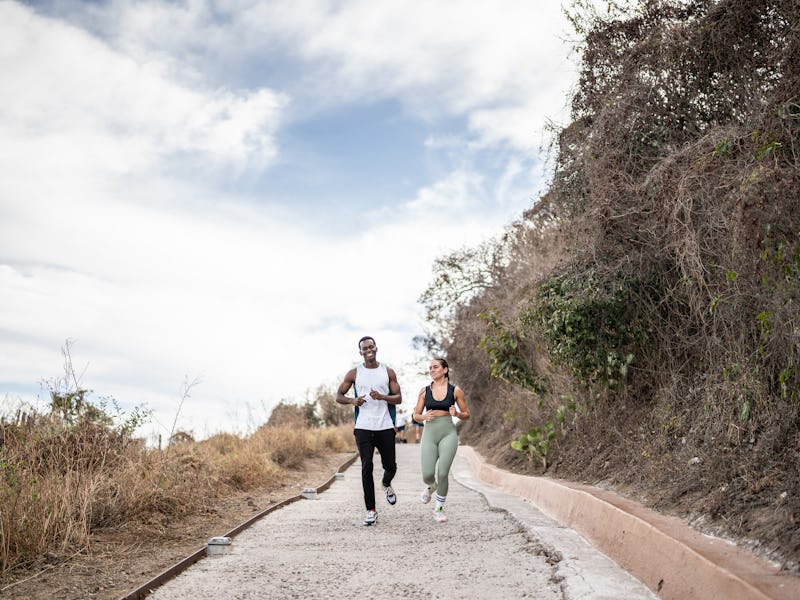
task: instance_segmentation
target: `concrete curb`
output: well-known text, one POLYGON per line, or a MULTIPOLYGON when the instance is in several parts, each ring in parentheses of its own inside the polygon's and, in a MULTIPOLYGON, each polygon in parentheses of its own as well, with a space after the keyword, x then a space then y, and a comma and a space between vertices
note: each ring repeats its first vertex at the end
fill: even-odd
POLYGON ((780 572, 779 568, 724 540, 701 534, 678 519, 662 515, 606 490, 542 477, 525 476, 511 473, 488 464, 478 452, 469 446, 459 446, 459 452, 479 479, 502 490, 528 500, 548 516, 578 532, 604 553, 641 581, 662 598, 679 600, 708 598, 732 600, 792 600, 800 598, 800 577, 780 572))

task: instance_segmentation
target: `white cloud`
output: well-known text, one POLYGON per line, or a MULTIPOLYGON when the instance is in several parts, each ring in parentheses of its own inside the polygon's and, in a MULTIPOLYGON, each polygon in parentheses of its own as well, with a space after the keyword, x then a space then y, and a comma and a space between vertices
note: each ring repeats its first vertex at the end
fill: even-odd
POLYGON ((4 134, 0 149, 3 156, 13 157, 12 148, 21 149, 23 163, 34 153, 43 158, 47 168, 65 175, 82 166, 118 174, 157 168, 159 162, 175 154, 202 154, 226 167, 265 166, 276 156, 275 136, 287 98, 283 95, 267 89, 246 92, 224 89, 191 88, 169 79, 171 70, 158 63, 140 63, 115 51, 104 43, 75 27, 41 17, 14 3, 0 3, 0 71, 0 92, 4 99, 0 122, 4 134))
MULTIPOLYGON (((568 47, 563 41, 567 25, 557 3, 534 3, 518 0, 491 2, 460 0, 445 2, 405 2, 397 0, 371 0, 329 4, 327 11, 317 3, 294 3, 295 46, 302 58, 325 65, 320 85, 329 85, 340 96, 400 97, 409 108, 425 118, 437 115, 467 116, 474 134, 488 144, 505 142, 527 152, 539 143, 546 116, 556 118, 564 113, 563 98, 567 87, 574 79, 573 67, 567 58, 568 47), (309 16, 304 20, 297 18, 300 14, 309 16)), ((286 7, 272 2, 253 27, 268 27, 272 17, 286 7)))
MULTIPOLYGON (((238 426, 245 411, 338 379, 357 360, 356 341, 364 333, 376 336, 384 361, 413 373, 410 336, 420 331, 420 309, 414 302, 427 284, 435 257, 500 232, 507 219, 526 204, 534 161, 531 141, 565 76, 535 59, 541 55, 563 56, 545 29, 548 9, 525 2, 467 2, 405 3, 385 1, 232 3, 222 19, 208 2, 161 3, 117 1, 89 8, 75 3, 90 30, 49 18, 13 2, 0 2, 0 91, 4 99, 0 116, 0 357, 0 381, 33 382, 60 374, 60 347, 71 337, 76 365, 87 365, 85 385, 131 405, 144 401, 154 409, 163 435, 174 417, 184 376, 203 378, 183 407, 179 426, 202 434, 238 426), (426 185, 365 217, 363 226, 347 232, 324 227, 325 211, 292 210, 305 199, 292 197, 280 209, 259 201, 258 194, 273 183, 268 176, 280 163, 278 136, 299 91, 312 111, 337 103, 367 103, 379 97, 396 100, 425 120, 440 117, 468 122, 468 131, 448 125, 429 137, 424 151, 448 153, 452 159, 426 185), (270 63, 276 51, 305 68, 287 83, 292 94, 266 87, 263 80, 237 86, 202 61, 270 63), (490 175, 465 154, 491 146, 511 149, 497 155, 490 175), (241 180, 264 178, 263 188, 236 187, 241 180)), ((417 389, 411 373, 405 392, 410 399, 417 389)))
POLYGON ((108 7, 104 26, 126 53, 146 59, 178 55, 201 71, 207 62, 217 60, 224 64, 251 60, 257 73, 261 59, 280 53, 304 64, 306 73, 294 84, 293 93, 311 100, 318 108, 365 98, 401 100, 408 110, 424 120, 444 116, 467 117, 473 134, 483 144, 507 143, 527 154, 539 144, 546 118, 560 119, 566 113, 563 98, 574 77, 574 65, 567 57, 570 47, 565 41, 570 26, 562 14, 560 3, 523 0, 447 0, 434 2, 394 0, 275 0, 265 3, 242 0, 215 7, 205 2, 166 4, 155 2, 116 2, 108 7))
POLYGON ((433 185, 419 190, 416 197, 405 206, 413 213, 415 218, 425 221, 440 222, 454 217, 458 218, 458 213, 476 207, 481 199, 482 176, 473 172, 458 171, 452 173, 445 179, 437 182, 433 185))
MULTIPOLYGON (((217 209, 198 213, 179 205, 168 215, 158 205, 92 203, 91 220, 73 222, 68 231, 57 230, 66 214, 57 214, 48 227, 49 240, 36 251, 18 257, 32 263, 0 267, 0 331, 23 331, 34 340, 28 345, 13 339, 0 339, 0 354, 24 357, 18 363, 0 365, 0 381, 20 369, 31 382, 60 373, 58 350, 67 338, 75 338, 75 363, 88 364, 86 386, 125 401, 126 406, 147 401, 161 424, 169 422, 177 404, 182 376, 203 378, 181 412, 181 426, 201 434, 242 426, 231 421, 235 412, 294 396, 321 383, 335 382, 357 358, 354 341, 367 332, 379 339, 385 360, 398 367, 415 362, 409 339, 420 327, 420 309, 413 303, 430 278, 432 260, 443 252, 476 243, 503 226, 499 219, 475 210, 484 191, 477 174, 459 173, 422 191, 387 219, 375 214, 370 226, 353 236, 322 236, 257 209, 242 210, 236 202, 221 203, 217 209), (49 256, 70 269, 46 266, 49 256)), ((21 235, 6 250, 22 244, 21 235)))
MULTIPOLYGON (((0 331, 23 331, 34 340, 25 346, 13 338, 0 341, 0 354, 24 357, 19 363, 0 365, 0 381, 27 364, 23 376, 35 382, 60 366, 54 357, 66 338, 75 338, 75 358, 90 363, 86 385, 116 397, 135 389, 162 390, 146 395, 162 423, 177 397, 164 394, 163 389, 177 390, 181 375, 202 375, 203 383, 194 391, 195 403, 187 403, 183 422, 199 429, 209 412, 196 410, 204 401, 216 403, 218 412, 241 402, 273 404, 282 397, 295 395, 335 376, 330 363, 348 367, 352 353, 347 347, 335 355, 332 349, 357 336, 351 328, 380 330, 388 320, 403 322, 408 311, 385 299, 392 281, 390 266, 386 268, 385 286, 353 288, 359 276, 351 267, 360 263, 355 243, 342 248, 259 214, 246 221, 222 210, 212 215, 178 214, 172 219, 148 207, 128 206, 124 213, 114 214, 115 208, 96 211, 92 218, 99 231, 80 228, 74 232, 81 243, 64 243, 59 261, 73 265, 73 269, 5 265, 0 271, 0 331), (331 315, 335 321, 320 332, 314 326, 320 315, 331 315)), ((42 251, 56 256, 58 243, 42 251)))

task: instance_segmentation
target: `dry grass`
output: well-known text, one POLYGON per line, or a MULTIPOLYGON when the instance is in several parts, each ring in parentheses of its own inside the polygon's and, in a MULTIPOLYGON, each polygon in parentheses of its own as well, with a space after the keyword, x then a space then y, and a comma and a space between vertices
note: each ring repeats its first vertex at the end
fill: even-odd
POLYGON ((0 575, 5 576, 13 569, 31 564, 48 551, 61 554, 86 549, 92 532, 100 528, 111 528, 145 522, 156 517, 185 515, 201 509, 215 499, 234 492, 280 481, 284 470, 301 465, 304 459, 326 452, 341 452, 353 449, 351 428, 264 427, 251 436, 243 437, 222 433, 200 442, 183 442, 162 450, 149 447, 112 426, 87 419, 68 424, 55 415, 26 414, 0 422, 0 575))

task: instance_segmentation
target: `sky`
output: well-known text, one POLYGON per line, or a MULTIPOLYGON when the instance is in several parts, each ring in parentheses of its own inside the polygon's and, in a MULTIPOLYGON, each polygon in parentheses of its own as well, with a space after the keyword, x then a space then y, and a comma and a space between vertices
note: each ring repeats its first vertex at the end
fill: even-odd
POLYGON ((46 408, 49 391, 63 375, 66 347, 80 385, 98 398, 114 399, 124 414, 141 405, 153 413, 139 433, 152 439, 181 429, 201 438, 223 431, 243 433, 263 423, 278 401, 304 401, 319 385, 334 387, 359 360, 357 340, 365 334, 376 338, 379 359, 397 370, 406 408, 413 405, 429 360, 411 342, 425 327, 418 298, 432 280, 434 259, 496 237, 540 196, 548 181, 548 123, 565 124, 576 73, 569 25, 557 0, 286 0, 172 1, 142 0, 24 2, 0 0, 0 339, 0 401, 6 414, 22 404, 46 408))

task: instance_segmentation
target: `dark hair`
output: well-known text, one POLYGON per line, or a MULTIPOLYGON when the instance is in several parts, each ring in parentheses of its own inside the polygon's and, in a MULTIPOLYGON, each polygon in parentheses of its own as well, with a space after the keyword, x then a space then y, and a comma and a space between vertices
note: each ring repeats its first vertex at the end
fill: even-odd
POLYGON ((358 346, 360 351, 360 346, 363 341, 370 340, 375 344, 376 344, 375 339, 371 336, 363 336, 358 342, 358 346))
POLYGON ((445 374, 446 379, 449 380, 449 366, 446 360, 446 359, 438 357, 434 357, 433 360, 439 361, 441 366, 448 370, 445 374))

